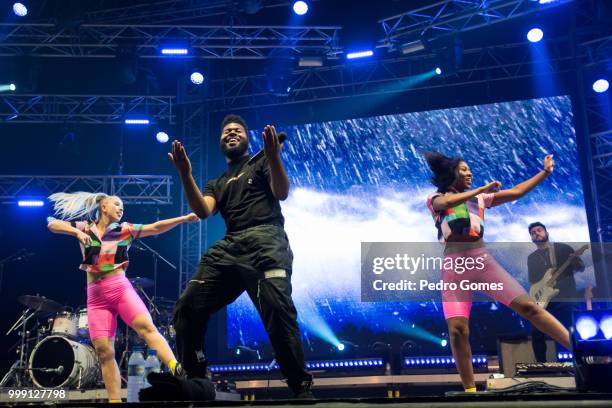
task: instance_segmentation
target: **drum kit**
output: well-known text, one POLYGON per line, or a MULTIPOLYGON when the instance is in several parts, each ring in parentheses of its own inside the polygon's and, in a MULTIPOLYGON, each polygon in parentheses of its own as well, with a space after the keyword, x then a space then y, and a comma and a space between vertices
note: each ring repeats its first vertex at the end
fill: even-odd
MULTIPOLYGON (((48 389, 57 388, 72 388, 81 390, 93 388, 101 385, 101 376, 98 358, 90 341, 86 308, 68 308, 53 300, 39 295, 22 295, 17 300, 26 308, 6 334, 18 332, 21 339, 15 344, 19 358, 0 382, 0 388, 11 385, 19 387, 30 386, 48 389)), ((159 331, 173 347, 175 337, 172 322, 172 309, 175 301, 162 298, 150 298, 144 289, 154 286, 154 280, 138 277, 129 280, 146 303, 159 331)), ((125 326, 125 330, 118 332, 115 341, 115 348, 119 350, 123 349, 119 366, 127 368, 128 353, 131 345, 143 343, 134 331, 125 326)))

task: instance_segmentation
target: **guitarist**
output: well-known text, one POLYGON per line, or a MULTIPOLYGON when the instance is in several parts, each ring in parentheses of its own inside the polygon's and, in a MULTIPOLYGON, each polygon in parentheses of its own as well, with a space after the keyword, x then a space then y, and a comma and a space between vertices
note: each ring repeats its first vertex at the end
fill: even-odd
MULTIPOLYGON (((535 222, 530 224, 528 228, 532 241, 538 248, 528 256, 528 277, 531 284, 535 284, 541 280, 547 270, 551 269, 555 270, 570 258, 574 251, 572 247, 563 243, 551 243, 545 225, 540 222, 535 222)), ((580 257, 575 257, 566 270, 560 275, 554 287, 560 291, 554 300, 545 308, 562 323, 569 330, 572 323, 572 310, 578 307, 578 304, 572 301, 579 297, 573 273, 584 271, 585 266, 580 257)), ((532 345, 537 362, 546 362, 546 335, 532 326, 532 345)))

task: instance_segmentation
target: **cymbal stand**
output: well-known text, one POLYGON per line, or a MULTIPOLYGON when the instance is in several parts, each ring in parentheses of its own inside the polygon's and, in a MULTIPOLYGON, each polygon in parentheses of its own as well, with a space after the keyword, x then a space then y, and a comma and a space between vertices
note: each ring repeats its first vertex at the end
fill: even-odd
POLYGON ((6 334, 9 335, 19 327, 21 327, 21 342, 19 352, 19 359, 12 365, 10 369, 0 382, 0 387, 4 387, 11 378, 15 378, 17 382, 17 386, 19 387, 23 385, 23 372, 27 371, 25 359, 26 355, 26 336, 29 336, 29 331, 26 330, 28 321, 36 314, 40 311, 40 307, 34 310, 27 308, 12 326, 6 334))

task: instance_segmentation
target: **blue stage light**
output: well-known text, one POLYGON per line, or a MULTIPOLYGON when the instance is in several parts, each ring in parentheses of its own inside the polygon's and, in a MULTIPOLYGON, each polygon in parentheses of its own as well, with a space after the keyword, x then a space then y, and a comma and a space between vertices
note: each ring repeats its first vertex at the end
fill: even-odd
POLYGON ((446 347, 448 343, 449 342, 445 339, 442 339, 440 343, 441 347, 446 347))
POLYGON ((300 1, 295 1, 293 4, 293 11, 298 15, 305 15, 308 11, 309 7, 307 2, 302 0, 298 0, 300 1))
POLYGON ((162 48, 161 50, 161 54, 166 55, 187 55, 189 52, 189 50, 185 48, 162 48))
POLYGON ((442 73, 442 69, 440 67, 436 67, 435 70, 434 69, 436 75, 441 75, 442 73))
POLYGON ((135 118, 130 118, 132 119, 125 119, 124 122, 127 125, 149 125, 150 123, 149 119, 145 119, 143 118, 139 119, 135 118))
POLYGON ((336 346, 339 351, 341 351, 345 350, 345 345, 341 343, 340 343, 336 346))
POLYGON ((530 42, 535 43, 536 43, 542 40, 544 34, 542 30, 539 28, 533 28, 529 30, 527 34, 527 38, 530 42))
POLYGON ((371 50, 361 50, 363 51, 351 52, 346 54, 346 58, 350 60, 351 59, 355 59, 368 57, 373 56, 373 51, 371 50))
POLYGON ((608 80, 602 78, 597 80, 593 83, 592 87, 595 92, 600 93, 606 92, 609 88, 609 84, 608 80))
POLYGON ((576 329, 582 340, 587 340, 595 336, 598 330, 598 326, 597 322, 593 317, 589 316, 582 316, 576 321, 575 325, 576 329))
POLYGON ((34 200, 28 199, 30 200, 18 200, 17 204, 18 204, 19 207, 40 207, 44 206, 44 201, 40 200, 34 200))
POLYGON ((16 16, 22 17, 26 16, 28 12, 27 7, 23 4, 18 2, 13 4, 13 11, 16 16))
MULTIPOLYGON (((156 134, 156 140, 160 143, 165 143, 169 141, 169 135, 165 132, 161 131, 156 134)), ((240 349, 237 349, 237 355, 240 355, 240 349)))
POLYGON ((193 72, 190 76, 190 79, 193 84, 198 85, 202 84, 204 81, 204 77, 201 73, 196 71, 197 72, 193 72))
POLYGON ((600 328, 606 339, 608 340, 612 339, 612 315, 606 315, 601 319, 600 324, 600 328))

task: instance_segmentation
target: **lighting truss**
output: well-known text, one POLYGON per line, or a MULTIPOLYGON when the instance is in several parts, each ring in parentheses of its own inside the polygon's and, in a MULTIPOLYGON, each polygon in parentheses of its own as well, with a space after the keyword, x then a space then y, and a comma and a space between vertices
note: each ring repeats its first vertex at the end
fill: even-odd
POLYGON ((125 116, 132 114, 146 115, 153 122, 163 121, 173 124, 175 119, 173 107, 176 96, 144 96, 122 95, 51 95, 29 94, 0 94, 0 122, 19 123, 71 123, 94 124, 122 124, 125 116))
MULTIPOLYGON (((392 86, 436 67, 437 57, 433 54, 414 55, 307 69, 297 69, 292 72, 290 81, 291 93, 282 96, 271 94, 267 89, 267 80, 265 75, 257 75, 219 79, 210 81, 211 95, 208 100, 213 111, 251 109, 299 103, 317 102, 356 96, 370 96, 403 92, 500 81, 525 79, 537 75, 554 75, 572 71, 574 67, 574 60, 568 49, 567 53, 560 53, 547 60, 547 71, 536 72, 533 68, 534 62, 527 42, 523 42, 480 48, 476 48, 464 50, 462 66, 453 72, 413 86, 392 86)), ((567 39, 561 38, 547 40, 551 47, 562 49, 567 46, 567 39)))
POLYGON ((125 43, 134 44, 129 51, 142 58, 174 58, 161 55, 160 48, 165 46, 178 45, 190 48, 189 58, 232 59, 263 59, 281 55, 285 57, 305 55, 311 56, 315 55, 333 57, 342 52, 338 44, 338 34, 341 27, 329 26, 255 26, 143 24, 81 24, 78 29, 64 28, 56 24, 44 23, 19 24, 15 23, 0 23, 0 56, 78 57, 115 58, 118 52, 127 50, 125 43))
POLYGON ((197 21, 203 18, 231 16, 232 13, 251 13, 260 9, 279 7, 288 7, 290 2, 283 0, 259 0, 255 3, 257 7, 253 10, 248 10, 243 2, 229 2, 225 0, 164 0, 152 2, 137 2, 133 1, 121 7, 116 7, 116 3, 111 7, 104 7, 104 1, 99 9, 85 13, 84 20, 88 22, 105 23, 159 24, 161 22, 166 23, 184 21, 197 21))
POLYGON ((384 38, 379 42, 379 46, 395 50, 400 44, 425 38, 430 41, 451 34, 473 30, 537 12, 541 12, 552 7, 571 2, 573 0, 558 0, 545 4, 540 4, 532 0, 444 0, 383 19, 379 21, 385 34, 384 38))
POLYGON ((165 175, 119 175, 97 176, 82 175, 70 176, 26 175, 0 175, 0 204, 15 204, 22 197, 46 197, 53 193, 60 192, 93 191, 121 197, 125 204, 156 205, 165 205, 172 204, 171 188, 172 184, 172 177, 165 175))

